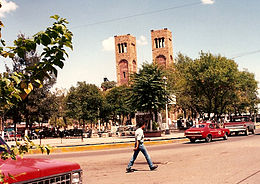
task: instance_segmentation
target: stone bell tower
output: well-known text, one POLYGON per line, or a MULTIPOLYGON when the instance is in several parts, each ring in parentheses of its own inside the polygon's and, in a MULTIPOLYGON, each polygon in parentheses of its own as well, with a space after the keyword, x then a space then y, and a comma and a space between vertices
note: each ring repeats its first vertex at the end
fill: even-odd
POLYGON ((152 49, 153 62, 158 64, 160 66, 166 67, 166 68, 174 62, 173 59, 173 50, 172 39, 172 35, 171 31, 166 28, 165 28, 161 30, 151 30, 152 49))
POLYGON ((130 35, 131 34, 126 34, 128 35, 114 36, 115 40, 115 50, 116 62, 117 80, 117 84, 118 86, 123 85, 128 85, 128 83, 130 79, 130 75, 137 72, 137 64, 136 45, 136 39, 135 37, 130 35))

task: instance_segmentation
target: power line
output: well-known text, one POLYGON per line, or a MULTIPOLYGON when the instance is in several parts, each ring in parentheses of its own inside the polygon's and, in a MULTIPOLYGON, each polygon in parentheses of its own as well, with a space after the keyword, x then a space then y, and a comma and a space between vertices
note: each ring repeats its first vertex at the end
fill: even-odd
POLYGON ((232 59, 233 59, 245 56, 254 54, 259 53, 260 53, 260 50, 254 50, 256 51, 252 51, 239 54, 238 55, 231 58, 232 59))
POLYGON ((184 7, 189 7, 202 4, 201 2, 197 2, 195 3, 191 3, 178 6, 176 6, 168 8, 156 10, 142 13, 131 15, 123 17, 111 19, 101 21, 87 24, 71 27, 71 29, 79 28, 81 27, 85 27, 101 24, 112 22, 113 22, 126 19, 142 16, 146 15, 159 13, 162 12, 171 10, 175 9, 186 8, 184 7))

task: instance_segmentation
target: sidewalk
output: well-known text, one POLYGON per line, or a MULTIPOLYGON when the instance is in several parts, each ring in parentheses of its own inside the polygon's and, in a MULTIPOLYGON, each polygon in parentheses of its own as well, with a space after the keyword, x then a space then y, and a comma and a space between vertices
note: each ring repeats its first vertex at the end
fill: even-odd
MULTIPOLYGON (((122 136, 118 137, 112 137, 84 138, 83 141, 80 137, 76 138, 56 138, 42 139, 41 142, 42 145, 48 145, 52 147, 51 152, 52 153, 74 152, 81 151, 94 150, 107 149, 111 149, 127 147, 133 147, 135 142, 134 137, 125 136, 122 136)), ((184 132, 182 131, 175 130, 168 135, 162 134, 162 136, 161 137, 157 137, 147 138, 145 139, 150 139, 150 141, 146 141, 144 145, 151 145, 166 144, 175 142, 179 142, 188 141, 188 139, 184 137, 184 132)), ((31 150, 30 149, 29 154, 37 154, 41 153, 40 150, 31 150)), ((37 145, 41 144, 39 139, 38 139, 36 140, 31 140, 37 145)), ((13 141, 11 141, 6 143, 10 146, 15 144, 15 142, 13 141)), ((256 129, 260 129, 260 123, 256 123, 256 129)))
MULTIPOLYGON (((102 138, 104 137, 96 138, 85 138, 84 137, 83 142, 81 138, 56 138, 42 139, 41 142, 42 145, 49 145, 54 148, 50 151, 53 153, 69 152, 80 151, 92 150, 107 149, 129 147, 133 146, 135 141, 134 137, 125 136, 122 136, 118 137, 110 137, 102 138)), ((160 137, 156 137, 146 138, 151 140, 145 142, 146 145, 163 144, 171 143, 176 142, 183 141, 184 137, 184 132, 176 131, 168 135, 162 134, 162 136, 160 137)), ((30 150, 29 154, 36 154, 40 153, 40 150, 30 150)), ((40 140, 38 139, 36 140, 31 140, 36 144, 40 145, 40 140)), ((13 141, 11 141, 6 143, 10 146, 15 144, 15 142, 13 141)))

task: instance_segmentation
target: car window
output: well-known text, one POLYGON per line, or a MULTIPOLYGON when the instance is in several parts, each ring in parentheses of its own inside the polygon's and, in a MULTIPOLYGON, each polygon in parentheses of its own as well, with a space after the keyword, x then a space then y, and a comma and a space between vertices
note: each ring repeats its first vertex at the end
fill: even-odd
POLYGON ((205 126, 206 125, 201 125, 197 124, 199 125, 194 125, 193 128, 204 128, 205 126))
POLYGON ((214 129, 215 127, 211 124, 210 123, 209 128, 214 129))

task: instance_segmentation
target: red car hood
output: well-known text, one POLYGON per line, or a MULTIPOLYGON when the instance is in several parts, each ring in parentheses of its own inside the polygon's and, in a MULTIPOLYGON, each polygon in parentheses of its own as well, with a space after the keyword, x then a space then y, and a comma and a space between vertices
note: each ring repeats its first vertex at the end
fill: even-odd
POLYGON ((23 159, 19 158, 16 160, 10 160, 12 159, 4 160, 0 160, 0 168, 1 172, 8 176, 8 174, 11 174, 14 178, 15 176, 15 180, 10 179, 9 177, 8 182, 17 182, 29 180, 37 178, 59 174, 71 171, 80 169, 80 168, 79 164, 62 161, 47 159, 39 159, 25 158, 23 159))

